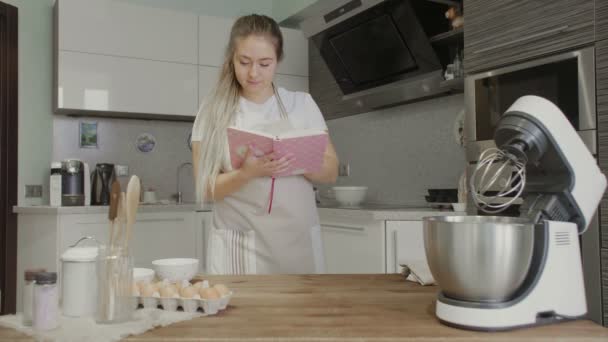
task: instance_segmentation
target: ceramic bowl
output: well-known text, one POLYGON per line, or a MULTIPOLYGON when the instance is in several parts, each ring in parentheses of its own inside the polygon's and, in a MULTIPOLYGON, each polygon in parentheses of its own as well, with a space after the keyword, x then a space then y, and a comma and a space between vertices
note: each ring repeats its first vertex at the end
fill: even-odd
POLYGON ((332 188, 336 199, 340 205, 345 206, 357 206, 361 204, 365 198, 368 188, 365 186, 337 186, 332 188))
POLYGON ((156 273, 160 279, 167 279, 172 282, 180 282, 184 280, 190 281, 197 273, 199 269, 199 260, 190 258, 173 258, 171 259, 161 259, 153 261, 152 264, 156 273))
POLYGON ((133 271, 133 280, 136 282, 142 281, 145 282, 150 282, 154 279, 155 275, 155 271, 153 269, 145 268, 134 268, 133 271))

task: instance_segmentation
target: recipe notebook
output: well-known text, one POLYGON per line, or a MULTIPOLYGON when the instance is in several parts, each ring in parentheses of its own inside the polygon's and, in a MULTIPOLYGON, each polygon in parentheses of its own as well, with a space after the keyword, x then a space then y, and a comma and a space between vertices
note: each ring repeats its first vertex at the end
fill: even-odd
POLYGON ((231 163, 234 169, 240 168, 246 154, 248 146, 252 146, 254 155, 259 157, 274 152, 278 159, 290 153, 294 156, 295 160, 292 162, 290 167, 283 173, 275 175, 276 177, 296 175, 307 173, 320 171, 323 163, 325 150, 328 142, 328 136, 327 132, 320 130, 291 130, 278 135, 274 135, 263 132, 229 127, 227 131, 231 163))

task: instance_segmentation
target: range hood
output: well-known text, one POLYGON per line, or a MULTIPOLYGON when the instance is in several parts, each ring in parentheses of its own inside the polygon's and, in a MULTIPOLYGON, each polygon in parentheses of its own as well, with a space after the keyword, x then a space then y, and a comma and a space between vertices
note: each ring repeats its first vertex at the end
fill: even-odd
POLYGON ((445 87, 442 64, 430 43, 417 15, 414 6, 418 9, 422 2, 414 4, 408 0, 325 0, 316 2, 289 19, 295 22, 312 44, 310 48, 316 48, 342 92, 341 101, 352 103, 354 107, 373 109, 384 108, 439 95, 450 91, 450 87, 445 87))

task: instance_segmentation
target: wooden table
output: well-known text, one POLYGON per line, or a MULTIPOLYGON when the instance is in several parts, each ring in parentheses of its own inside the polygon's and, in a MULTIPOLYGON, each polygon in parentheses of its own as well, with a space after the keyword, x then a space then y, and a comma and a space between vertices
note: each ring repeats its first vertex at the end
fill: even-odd
MULTIPOLYGON (((509 341, 516 340, 539 341, 608 341, 608 330, 590 321, 582 320, 499 333, 476 332, 451 328, 439 323, 433 313, 437 287, 433 286, 424 287, 404 280, 401 275, 289 275, 261 276, 215 276, 206 278, 213 284, 219 282, 224 283, 234 290, 235 294, 228 308, 216 316, 204 317, 153 330, 141 335, 130 337, 126 341, 225 341, 242 340, 267 341, 397 341, 408 340, 431 341, 509 341)), ((0 329, 0 340, 27 340, 27 337, 9 329, 0 329)))

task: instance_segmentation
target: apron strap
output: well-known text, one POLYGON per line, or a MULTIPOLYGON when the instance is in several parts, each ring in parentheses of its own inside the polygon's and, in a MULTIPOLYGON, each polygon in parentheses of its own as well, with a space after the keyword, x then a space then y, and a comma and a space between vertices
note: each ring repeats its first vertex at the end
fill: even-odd
MULTIPOLYGON (((277 101, 278 106, 281 118, 283 119, 287 119, 288 117, 287 112, 281 98, 280 97, 277 88, 274 84, 274 81, 272 84, 274 94, 277 101)), ((275 184, 275 178, 276 177, 272 176, 270 193, 269 197, 268 214, 272 213, 271 212, 274 194, 275 184)))
POLYGON ((277 87, 274 85, 274 81, 272 84, 274 94, 277 101, 280 114, 280 115, 282 119, 287 119, 288 117, 288 115, 286 109, 282 100, 279 95, 277 87))

